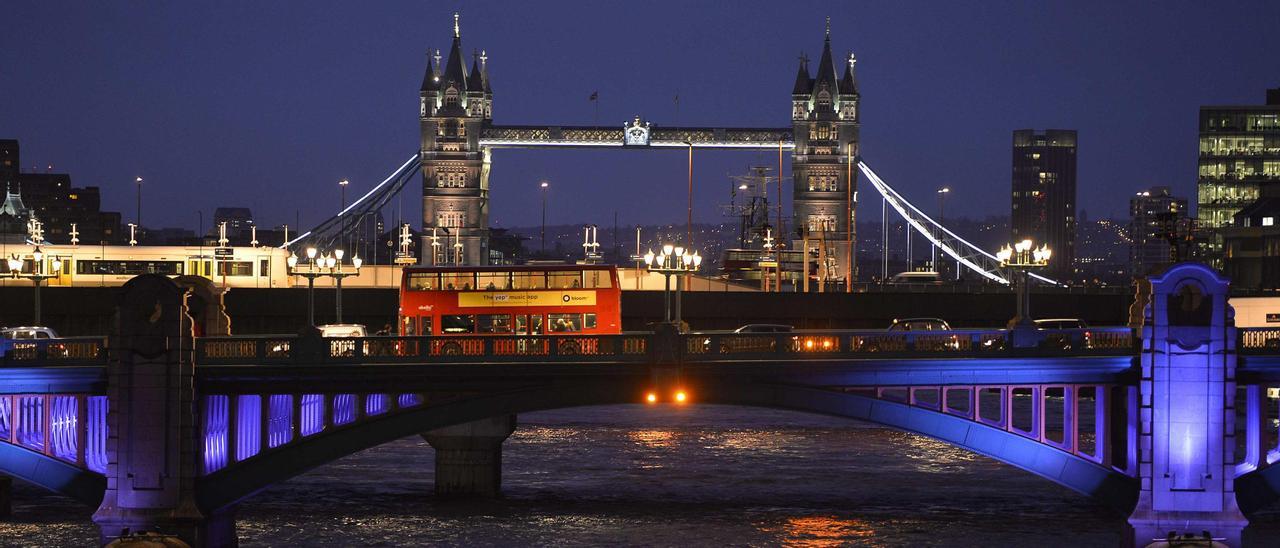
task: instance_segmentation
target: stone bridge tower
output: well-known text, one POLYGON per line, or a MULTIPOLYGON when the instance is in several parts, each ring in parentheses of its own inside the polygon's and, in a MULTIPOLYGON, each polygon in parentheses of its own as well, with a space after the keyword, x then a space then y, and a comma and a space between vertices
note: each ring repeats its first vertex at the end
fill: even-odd
POLYGON ((844 278, 846 268, 857 268, 852 261, 846 262, 846 252, 851 247, 856 251, 856 167, 849 164, 859 153, 859 94, 856 83, 854 54, 850 54, 844 62, 844 76, 837 78, 836 63, 831 51, 830 22, 828 18, 824 47, 815 78, 810 76, 807 58, 802 57, 794 86, 792 115, 795 146, 792 159, 793 185, 794 250, 801 248, 801 230, 807 230, 811 236, 810 248, 819 245, 812 240, 816 238, 827 243, 822 255, 837 269, 826 276, 844 278))
POLYGON ((429 59, 420 92, 421 168, 423 179, 423 221, 422 262, 427 265, 440 264, 488 265, 488 244, 489 152, 480 145, 481 130, 491 123, 491 92, 486 68, 487 54, 476 55, 470 70, 466 68, 461 45, 458 17, 455 13, 452 44, 446 64, 441 65, 438 49, 429 59), (433 246, 433 232, 437 237, 433 246))

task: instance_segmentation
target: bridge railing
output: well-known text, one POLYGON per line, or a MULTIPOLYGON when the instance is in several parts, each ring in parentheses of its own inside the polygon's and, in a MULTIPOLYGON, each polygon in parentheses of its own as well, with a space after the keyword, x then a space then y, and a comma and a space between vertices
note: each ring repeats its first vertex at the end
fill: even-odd
POLYGON ((1038 354, 1089 355, 1110 355, 1133 353, 1138 348, 1134 331, 1126 327, 1039 331, 1040 339, 1034 348, 1013 348, 1007 330, 894 331, 807 331, 747 334, 731 333, 697 333, 685 335, 683 349, 687 360, 741 359, 755 356, 763 358, 787 355, 802 359, 807 356, 814 358, 887 355, 920 357, 936 355, 955 356, 983 356, 1018 355, 1033 351, 1038 354))
POLYGON ((411 337, 386 336, 342 338, 328 338, 312 341, 291 336, 201 338, 196 341, 195 361, 199 365, 238 364, 256 363, 267 364, 312 363, 355 364, 399 363, 428 361, 447 362, 519 361, 528 358, 538 361, 605 362, 644 362, 647 358, 650 345, 649 334, 604 335, 473 336, 411 337))
POLYGON ((0 339, 0 367, 25 367, 105 364, 107 360, 107 348, 106 339, 101 337, 75 337, 54 339, 0 339))
POLYGON ((1241 328, 1238 330, 1239 336, 1239 345, 1238 350, 1243 353, 1256 354, 1271 354, 1280 353, 1280 328, 1241 328))

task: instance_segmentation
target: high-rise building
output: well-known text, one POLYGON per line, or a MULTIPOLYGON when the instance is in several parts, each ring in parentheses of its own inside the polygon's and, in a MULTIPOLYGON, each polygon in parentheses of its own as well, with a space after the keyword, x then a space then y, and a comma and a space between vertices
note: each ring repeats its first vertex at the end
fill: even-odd
POLYGON ((1140 192, 1129 199, 1130 220, 1128 231, 1130 242, 1130 273, 1134 276, 1144 276, 1183 257, 1175 257, 1173 241, 1181 235, 1189 234, 1188 211, 1188 199, 1171 195, 1170 187, 1157 186, 1140 192))
POLYGON ((455 14, 453 40, 447 63, 441 66, 438 52, 429 60, 420 91, 421 165, 423 180, 423 250, 433 250, 429 237, 434 231, 440 239, 437 253, 427 252, 422 255, 423 264, 456 264, 479 265, 488 263, 488 228, 489 156, 480 145, 481 130, 490 124, 492 95, 486 68, 487 55, 482 53, 475 58, 469 72, 466 67, 461 47, 458 19, 455 14))
MULTIPOLYGON (((856 59, 851 52, 843 62, 844 70, 842 78, 837 76, 836 62, 831 51, 830 29, 828 24, 823 50, 815 77, 810 78, 807 60, 802 58, 792 94, 793 128, 795 147, 792 159, 793 177, 793 214, 798 229, 808 231, 810 247, 817 245, 824 247, 818 255, 827 260, 820 277, 844 279, 846 269, 857 269, 850 261, 846 262, 846 254, 851 247, 856 249, 856 204, 852 204, 856 191, 856 169, 850 164, 859 153, 859 95, 855 73, 856 59)), ((792 249, 801 248, 801 239, 796 239, 792 249)))
POLYGON ((1262 187, 1280 183, 1280 88, 1266 90, 1266 105, 1244 106, 1201 106, 1199 114, 1199 144, 1197 217, 1200 228, 1206 231, 1209 237, 1204 250, 1208 259, 1220 267, 1223 250, 1222 230, 1232 225, 1235 214, 1260 197, 1262 187))
POLYGON ((1013 131, 1011 230, 1014 242, 1030 238, 1038 245, 1047 243, 1053 254, 1045 275, 1070 280, 1074 272, 1076 220, 1075 216, 1077 159, 1077 134, 1075 130, 1046 130, 1042 132, 1026 129, 1013 131))
POLYGON ((250 208, 240 207, 217 207, 214 212, 211 232, 216 238, 220 233, 220 225, 226 222, 226 237, 235 242, 242 240, 249 241, 251 232, 251 228, 254 224, 253 218, 250 208))

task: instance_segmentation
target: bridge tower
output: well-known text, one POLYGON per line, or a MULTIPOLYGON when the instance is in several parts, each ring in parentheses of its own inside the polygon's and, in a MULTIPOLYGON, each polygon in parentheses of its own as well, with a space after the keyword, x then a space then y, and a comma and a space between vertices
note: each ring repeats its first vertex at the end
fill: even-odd
POLYGON ((793 217, 796 229, 792 249, 799 249, 804 245, 801 230, 809 230, 811 248, 815 238, 825 241, 829 247, 824 254, 837 269, 837 277, 844 278, 846 268, 857 268, 852 260, 846 262, 846 252, 851 247, 856 250, 856 167, 850 165, 859 154, 859 100, 855 72, 856 59, 851 52, 845 61, 843 77, 837 77, 836 62, 831 51, 830 22, 828 17, 824 46, 815 77, 810 77, 808 59, 802 56, 793 91, 793 132, 795 145, 792 158, 793 180, 793 217))
POLYGON ((466 68, 461 44, 458 17, 455 13, 452 44, 446 64, 441 64, 438 50, 430 55, 420 92, 421 170, 423 178, 423 235, 422 264, 454 264, 479 265, 488 264, 489 169, 490 161, 488 149, 480 146, 481 130, 490 124, 492 95, 487 74, 487 54, 475 55, 471 69, 466 68), (438 239, 432 241, 433 228, 438 239))
POLYGON ((1235 490, 1235 443, 1237 338, 1232 309, 1227 302, 1229 281, 1208 266, 1197 263, 1183 263, 1172 266, 1160 275, 1151 277, 1151 295, 1142 332, 1142 350, 1140 361, 1138 434, 1140 491, 1138 503, 1129 519, 1136 546, 1143 546, 1171 532, 1199 534, 1202 530, 1226 539, 1229 546, 1239 546, 1240 536, 1247 521, 1238 507, 1235 490))

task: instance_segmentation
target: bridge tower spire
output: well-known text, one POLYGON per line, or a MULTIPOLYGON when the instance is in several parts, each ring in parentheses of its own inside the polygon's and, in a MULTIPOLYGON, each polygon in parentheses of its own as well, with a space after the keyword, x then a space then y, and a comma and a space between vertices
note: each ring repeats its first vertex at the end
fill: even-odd
POLYGON ((848 271, 857 268, 848 251, 856 248, 856 169, 849 169, 859 152, 859 97, 852 72, 852 53, 843 78, 838 77, 831 46, 830 21, 828 17, 822 54, 814 77, 810 79, 806 59, 802 57, 792 94, 793 108, 793 130, 795 145, 792 158, 793 184, 793 214, 792 249, 802 249, 805 245, 804 231, 808 231, 811 248, 817 242, 826 242, 827 265, 820 265, 829 277, 844 279, 848 271))
POLYGON ((446 63, 432 65, 430 61, 420 97, 421 163, 424 196, 422 234, 430 234, 433 228, 461 246, 432 247, 424 240, 422 264, 445 264, 481 265, 488 263, 488 193, 489 153, 480 144, 480 134, 491 122, 491 91, 487 78, 487 55, 479 55, 469 71, 466 66, 460 36, 459 15, 455 13, 452 43, 446 63), (433 255, 432 249, 439 250, 439 255, 433 255))

